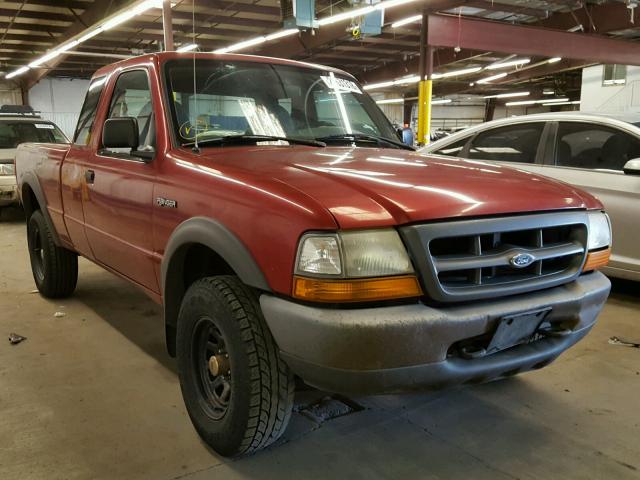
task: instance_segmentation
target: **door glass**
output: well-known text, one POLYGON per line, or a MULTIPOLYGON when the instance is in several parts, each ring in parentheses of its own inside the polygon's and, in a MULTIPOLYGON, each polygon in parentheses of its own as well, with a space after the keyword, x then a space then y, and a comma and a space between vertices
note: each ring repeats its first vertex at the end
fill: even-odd
MULTIPOLYGON (((147 73, 141 70, 126 72, 119 76, 112 95, 108 118, 131 117, 135 118, 138 124, 139 140, 139 144, 138 151, 154 151, 155 147, 155 127, 150 88, 147 73)), ((126 151, 130 149, 111 149, 119 153, 123 150, 126 151)))
POLYGON ((509 126, 496 128, 478 134, 473 140, 470 149, 468 157, 472 159, 526 163, 534 163, 540 139, 544 125, 543 123, 527 123, 509 126))
POLYGON ((556 164, 560 166, 593 169, 603 169, 622 170, 624 165, 628 160, 640 157, 640 141, 627 133, 613 128, 588 123, 572 122, 561 122, 558 127, 556 150, 556 164))
POLYGON ((101 77, 95 79, 91 82, 88 90, 85 99, 79 118, 74 137, 74 143, 78 145, 86 145, 89 143, 90 139, 91 130, 93 126, 99 101, 107 77, 101 77))
POLYGON ((435 153, 440 155, 451 156, 460 156, 465 146, 469 139, 469 137, 465 137, 465 138, 457 141, 451 144, 445 146, 434 152, 435 153))

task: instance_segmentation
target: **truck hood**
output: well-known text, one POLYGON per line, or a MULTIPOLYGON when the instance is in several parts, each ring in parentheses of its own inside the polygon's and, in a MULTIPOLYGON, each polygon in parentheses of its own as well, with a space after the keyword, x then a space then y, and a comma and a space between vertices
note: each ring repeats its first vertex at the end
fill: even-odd
POLYGON ((348 148, 266 147, 236 148, 237 155, 231 153, 231 149, 206 149, 204 161, 208 160, 264 178, 269 177, 305 194, 328 209, 342 228, 363 228, 469 216, 477 216, 571 209, 602 208, 601 203, 589 194, 564 183, 524 171, 473 160, 451 159, 395 149, 348 148))

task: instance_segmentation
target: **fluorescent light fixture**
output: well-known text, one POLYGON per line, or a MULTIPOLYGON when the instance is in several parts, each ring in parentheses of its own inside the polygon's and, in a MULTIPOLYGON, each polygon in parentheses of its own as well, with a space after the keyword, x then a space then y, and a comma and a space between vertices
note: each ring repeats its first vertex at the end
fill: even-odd
POLYGON ((528 58, 524 58, 522 59, 516 59, 508 61, 494 63, 487 66, 486 69, 490 70, 506 68, 530 63, 531 60, 528 58))
POLYGON ((363 16, 377 10, 384 10, 416 1, 417 0, 385 0, 375 5, 371 5, 364 7, 350 10, 331 16, 322 18, 317 20, 318 26, 323 26, 337 23, 344 20, 348 20, 357 17, 363 16))
POLYGON ((40 66, 40 65, 44 64, 60 55, 60 51, 56 50, 52 50, 52 51, 37 59, 28 64, 29 68, 35 68, 40 66))
POLYGON ((213 52, 218 54, 234 52, 270 41, 296 34, 300 31, 296 27, 291 29, 287 29, 275 32, 266 36, 261 36, 250 39, 222 48, 218 49, 213 52))
POLYGON ((573 103, 571 102, 568 101, 564 102, 557 102, 547 103, 543 103, 542 106, 548 106, 565 105, 569 105, 573 103))
POLYGON ((413 15, 415 16, 408 17, 391 24, 391 28, 398 28, 409 24, 414 23, 421 21, 422 21, 422 15, 413 15))
POLYGON ((296 34, 300 31, 296 28, 291 28, 293 29, 287 29, 276 32, 266 36, 266 40, 269 41, 275 40, 281 38, 292 35, 296 34))
POLYGON ((390 99, 385 99, 376 101, 376 103, 380 105, 387 104, 399 104, 404 103, 404 99, 402 98, 394 98, 390 99))
POLYGON ((5 76, 6 79, 10 79, 22 74, 29 70, 29 68, 28 66, 24 66, 10 73, 5 76))
POLYGON ((549 103, 562 102, 566 102, 570 100, 567 98, 557 98, 555 99, 551 99, 537 100, 537 103, 549 103))
POLYGON ((431 105, 438 105, 451 103, 453 101, 450 99, 436 99, 438 100, 433 100, 431 101, 431 105))
POLYGON ((527 101, 520 101, 508 102, 504 105, 509 106, 517 106, 532 105, 537 103, 538 102, 534 100, 531 100, 527 101))
POLYGON ((569 103, 574 104, 578 105, 581 104, 581 101, 579 100, 575 101, 572 101, 569 103))
POLYGON ((555 93, 555 91, 553 90, 543 90, 542 94, 545 95, 554 95, 555 93))
POLYGON ((562 60, 562 58, 560 57, 553 57, 548 60, 547 63, 551 64, 556 63, 562 60))
POLYGON ((198 44, 192 43, 193 44, 188 44, 181 47, 176 50, 178 52, 187 52, 195 50, 198 48, 198 44))
POLYGON ((416 75, 416 76, 403 77, 399 79, 366 85, 362 88, 365 90, 371 90, 390 87, 395 86, 404 85, 408 85, 414 83, 420 82, 420 77, 416 75))
POLYGON ((78 43, 82 43, 92 38, 105 30, 101 27, 98 28, 89 32, 83 36, 78 39, 78 43))
POLYGON ((490 82, 504 77, 508 74, 504 72, 499 74, 487 77, 484 78, 477 81, 476 83, 481 84, 485 84, 490 82))
POLYGON ((432 74, 432 79, 446 78, 459 76, 466 75, 479 72, 483 69, 480 67, 472 67, 469 68, 441 73, 436 73, 432 74))
POLYGON ((151 8, 161 8, 163 4, 163 0, 147 0, 128 10, 112 18, 99 27, 104 31, 109 30, 127 21, 151 8))
POLYGON ((394 85, 394 81, 386 81, 384 82, 370 84, 363 86, 364 91, 365 90, 371 90, 383 88, 390 87, 394 85))
POLYGON ((267 41, 265 36, 260 36, 244 41, 231 45, 227 47, 215 50, 213 53, 226 53, 241 50, 246 48, 264 43, 267 41))
POLYGON ((420 81, 420 77, 416 75, 416 76, 403 77, 394 81, 393 84, 396 85, 406 85, 419 82, 420 81))
POLYGON ((508 93, 498 94, 494 95, 484 96, 485 99, 498 98, 505 98, 520 97, 527 96, 531 93, 527 91, 525 92, 518 92, 508 93))

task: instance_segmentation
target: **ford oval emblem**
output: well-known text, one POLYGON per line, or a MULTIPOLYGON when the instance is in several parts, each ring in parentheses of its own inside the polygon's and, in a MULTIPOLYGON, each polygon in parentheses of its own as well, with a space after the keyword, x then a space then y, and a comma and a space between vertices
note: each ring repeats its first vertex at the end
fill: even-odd
POLYGON ((520 253, 511 257, 509 261, 512 266, 518 268, 524 268, 532 264, 535 260, 534 256, 530 254, 526 253, 520 253))

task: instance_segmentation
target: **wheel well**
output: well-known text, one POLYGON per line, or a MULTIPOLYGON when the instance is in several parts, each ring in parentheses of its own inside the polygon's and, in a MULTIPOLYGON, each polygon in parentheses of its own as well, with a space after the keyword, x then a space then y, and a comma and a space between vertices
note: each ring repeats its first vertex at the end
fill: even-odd
POLYGON ((33 212, 40 209, 40 206, 33 190, 28 184, 24 184, 22 188, 22 202, 25 214, 28 220, 33 212))
POLYGON ((204 277, 219 275, 235 275, 236 273, 231 267, 217 252, 202 244, 193 243, 181 246, 173 255, 166 272, 164 290, 165 316, 166 339, 168 352, 171 356, 175 356, 176 348, 176 328, 179 311, 184 295, 191 284, 204 277))

